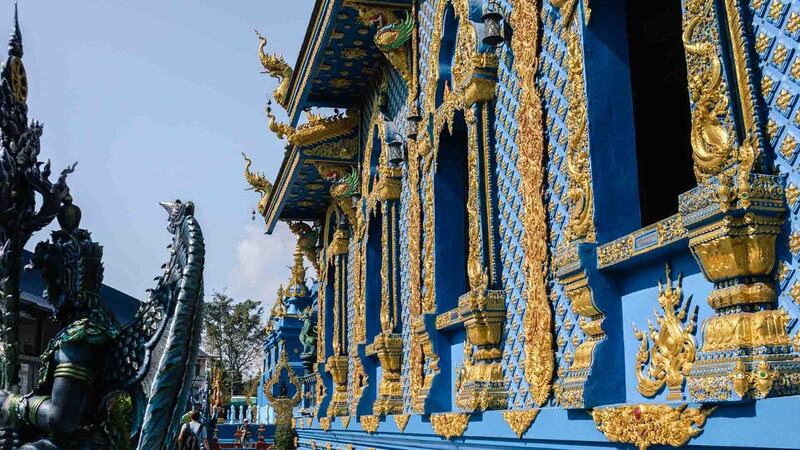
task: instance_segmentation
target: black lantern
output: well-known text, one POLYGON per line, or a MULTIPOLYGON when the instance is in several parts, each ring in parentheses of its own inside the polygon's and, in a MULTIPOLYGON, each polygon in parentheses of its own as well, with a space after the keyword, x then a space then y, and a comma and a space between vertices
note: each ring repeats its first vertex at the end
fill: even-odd
POLYGON ((394 132, 388 139, 388 159, 389 163, 396 166, 401 164, 404 159, 404 145, 401 134, 394 132))
POLYGON ((483 43, 489 46, 494 47, 501 45, 504 41, 502 24, 503 18, 502 11, 498 0, 489 0, 483 10, 482 19, 484 26, 484 32, 483 43))
POLYGON ((416 101, 410 108, 407 117, 406 136, 411 140, 416 140, 418 133, 418 129, 421 118, 416 101))

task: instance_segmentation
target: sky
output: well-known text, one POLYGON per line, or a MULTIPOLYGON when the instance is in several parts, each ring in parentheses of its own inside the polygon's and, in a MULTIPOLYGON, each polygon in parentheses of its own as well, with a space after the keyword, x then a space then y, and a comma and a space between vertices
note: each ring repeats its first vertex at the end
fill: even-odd
MULTIPOLYGON (((262 217, 250 219, 259 195, 245 190, 242 151, 252 158, 254 167, 274 181, 283 153, 283 145, 268 129, 263 107, 278 81, 261 73, 254 28, 269 38, 268 51, 282 53, 292 67, 295 63, 313 6, 313 0, 278 2, 274 0, 137 0, 77 0, 63 1, 19 0, 19 10, 29 88, 29 117, 45 124, 40 159, 52 159, 54 172, 77 160, 78 166, 69 179, 72 196, 83 213, 82 224, 104 248, 105 283, 142 300, 168 256, 167 214, 157 202, 177 199, 194 201, 206 243, 205 294, 223 290, 238 300, 253 299, 272 304, 279 284, 287 281, 295 239, 283 223, 268 237, 262 217)), ((0 2, 0 36, 6 37, 13 26, 13 1, 0 2)), ((31 238, 29 249, 48 237, 53 225, 31 238)))

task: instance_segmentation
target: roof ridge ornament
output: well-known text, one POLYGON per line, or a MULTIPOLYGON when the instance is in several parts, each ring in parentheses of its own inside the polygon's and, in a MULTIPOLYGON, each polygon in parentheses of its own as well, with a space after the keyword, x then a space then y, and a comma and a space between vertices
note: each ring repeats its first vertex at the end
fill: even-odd
POLYGON ((276 54, 268 54, 264 52, 267 42, 267 38, 262 36, 256 29, 255 32, 259 40, 258 52, 261 64, 265 70, 263 73, 268 73, 271 77, 279 79, 279 84, 272 93, 275 101, 285 109, 287 109, 289 84, 293 74, 293 68, 287 64, 283 56, 276 54))
POLYGON ((18 16, 18 6, 15 1, 14 10, 14 28, 10 36, 8 48, 8 56, 14 56, 20 58, 23 56, 23 52, 22 37, 19 25, 18 16))

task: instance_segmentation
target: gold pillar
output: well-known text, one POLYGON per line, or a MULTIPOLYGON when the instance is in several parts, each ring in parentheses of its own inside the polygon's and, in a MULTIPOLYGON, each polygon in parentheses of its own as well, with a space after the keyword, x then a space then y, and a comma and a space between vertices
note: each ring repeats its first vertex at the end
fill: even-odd
POLYGON ((775 176, 752 174, 749 179, 750 196, 745 199, 730 199, 728 193, 737 191, 730 185, 732 178, 723 173, 717 180, 697 188, 681 197, 681 211, 684 217, 683 222, 689 231, 689 246, 705 276, 715 287, 706 299, 716 314, 705 320, 702 327, 703 344, 688 378, 690 398, 697 401, 730 400, 792 394, 800 390, 800 362, 792 352, 787 330, 788 314, 776 305, 776 287, 772 276, 776 261, 776 241, 785 220, 785 200, 781 179, 775 176))
POLYGON ((333 240, 330 245, 330 250, 333 254, 335 275, 334 281, 333 310, 333 355, 328 358, 325 368, 330 374, 333 380, 334 390, 327 412, 327 416, 343 416, 348 414, 348 371, 349 361, 346 355, 346 289, 347 283, 345 270, 346 266, 346 259, 349 252, 349 235, 345 229, 337 229, 334 234, 333 240))

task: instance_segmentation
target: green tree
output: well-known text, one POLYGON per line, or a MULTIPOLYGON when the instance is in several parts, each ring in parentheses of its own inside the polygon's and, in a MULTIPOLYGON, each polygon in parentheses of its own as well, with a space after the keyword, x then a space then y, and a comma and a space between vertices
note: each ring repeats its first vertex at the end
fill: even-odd
POLYGON ((206 303, 204 313, 204 344, 207 351, 218 358, 224 372, 226 384, 236 394, 242 394, 244 390, 244 380, 253 374, 260 364, 260 357, 266 333, 261 321, 263 309, 259 302, 251 300, 237 302, 229 296, 221 292, 215 292, 210 301, 206 303))

